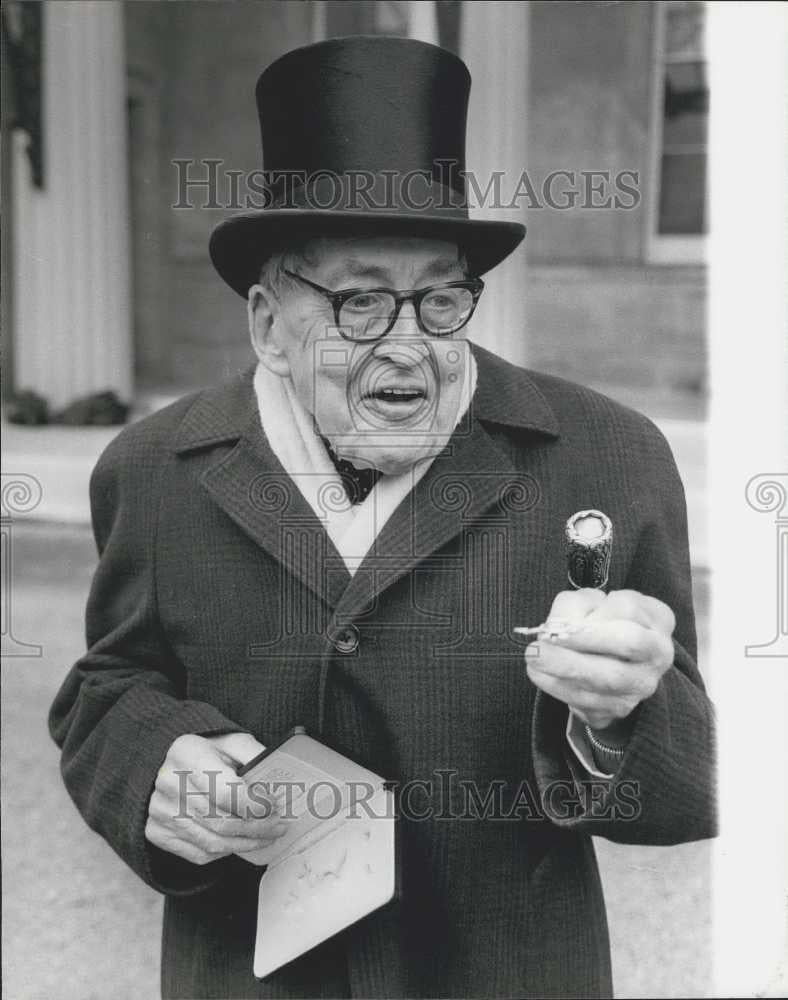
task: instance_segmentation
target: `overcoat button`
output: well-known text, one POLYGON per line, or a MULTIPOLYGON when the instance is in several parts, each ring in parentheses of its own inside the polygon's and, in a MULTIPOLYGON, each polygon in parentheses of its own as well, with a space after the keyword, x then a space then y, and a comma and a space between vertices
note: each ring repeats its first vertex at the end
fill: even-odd
POLYGON ((348 624, 339 627, 332 638, 333 645, 337 652, 344 654, 349 654, 354 652, 358 649, 360 638, 358 629, 352 624, 348 624))

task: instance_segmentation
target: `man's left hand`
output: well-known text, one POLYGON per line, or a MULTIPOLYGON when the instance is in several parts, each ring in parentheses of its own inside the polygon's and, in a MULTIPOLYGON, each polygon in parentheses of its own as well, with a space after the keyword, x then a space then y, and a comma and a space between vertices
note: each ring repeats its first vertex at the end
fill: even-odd
POLYGON ((608 594, 592 589, 560 592, 554 600, 548 620, 564 621, 569 627, 561 637, 554 640, 543 638, 526 649, 527 673, 533 683, 546 693, 567 704, 574 713, 594 729, 604 729, 630 715, 639 703, 653 694, 662 675, 673 664, 674 650, 671 639, 676 619, 670 608, 657 599, 632 590, 615 591, 608 594))

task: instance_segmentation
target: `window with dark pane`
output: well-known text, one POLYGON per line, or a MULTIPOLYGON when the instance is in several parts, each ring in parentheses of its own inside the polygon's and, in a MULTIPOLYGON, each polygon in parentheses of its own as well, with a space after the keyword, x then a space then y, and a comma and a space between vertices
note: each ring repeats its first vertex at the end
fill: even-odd
MULTIPOLYGON (((406 0, 324 0, 326 37, 338 37, 353 34, 379 34, 407 36, 411 25, 411 3, 406 0)), ((439 44, 459 55, 461 10, 461 0, 436 0, 435 9, 439 44)))
POLYGON ((325 7, 326 15, 326 37, 338 37, 355 34, 381 34, 407 36, 409 25, 409 4, 403 0, 327 0, 325 7))
POLYGON ((660 169, 660 191, 657 232, 661 235, 700 235, 706 232, 706 209, 707 137, 709 97, 704 50, 705 5, 701 3, 669 3, 664 10, 665 21, 664 42, 662 51, 664 88, 660 169))

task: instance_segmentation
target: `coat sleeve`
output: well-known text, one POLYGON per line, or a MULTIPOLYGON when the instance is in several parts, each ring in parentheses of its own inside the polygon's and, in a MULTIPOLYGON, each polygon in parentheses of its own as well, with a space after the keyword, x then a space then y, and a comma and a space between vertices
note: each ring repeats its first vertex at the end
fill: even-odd
POLYGON ((153 573, 153 558, 161 453, 135 425, 120 435, 101 457, 91 477, 90 496, 94 534, 100 557, 89 597, 86 614, 87 653, 71 668, 49 712, 50 733, 62 750, 61 771, 67 790, 89 826, 103 836, 120 857, 148 884, 162 893, 192 893, 208 887, 223 876, 224 859, 201 868, 150 845, 144 835, 148 806, 157 773, 173 740, 189 732, 205 736, 235 731, 239 728, 209 704, 185 699, 185 670, 168 645, 158 621, 153 573))
POLYGON ((642 526, 625 587, 656 597, 668 605, 675 613, 674 664, 663 676, 654 694, 638 706, 633 730, 620 765, 609 783, 590 778, 567 749, 565 736, 568 708, 540 691, 536 693, 532 734, 534 767, 542 801, 551 802, 550 788, 574 786, 572 808, 544 809, 556 825, 623 843, 668 845, 716 836, 715 745, 714 713, 696 663, 696 641, 684 491, 669 446, 660 432, 644 419, 635 454, 641 455, 642 501, 638 503, 642 526))

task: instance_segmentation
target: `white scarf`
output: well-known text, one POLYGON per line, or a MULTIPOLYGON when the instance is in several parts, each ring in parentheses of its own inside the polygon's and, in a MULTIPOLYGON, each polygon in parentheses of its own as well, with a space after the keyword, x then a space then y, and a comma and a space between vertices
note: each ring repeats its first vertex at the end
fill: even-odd
MULTIPOLYGON (((426 457, 404 472, 396 475, 382 475, 363 502, 353 505, 348 498, 340 477, 314 425, 313 419, 297 398, 291 379, 279 377, 259 362, 254 377, 254 386, 262 428, 274 453, 321 522, 352 577, 395 509, 425 474, 435 456, 426 457)), ((477 371, 474 357, 469 349, 469 368, 454 428, 461 421, 467 411, 476 386, 477 371)))

